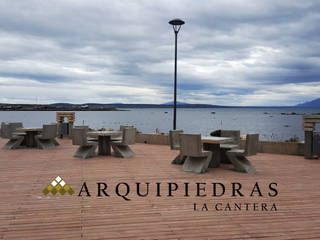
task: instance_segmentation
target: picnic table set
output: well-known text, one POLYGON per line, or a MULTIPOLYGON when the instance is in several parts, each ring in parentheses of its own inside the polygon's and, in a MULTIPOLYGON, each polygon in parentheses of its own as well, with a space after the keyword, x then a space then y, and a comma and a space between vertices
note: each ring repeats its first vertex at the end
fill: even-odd
MULTIPOLYGON (((246 137, 245 149, 239 149, 240 137, 240 130, 221 130, 211 133, 211 136, 201 136, 201 134, 186 134, 181 130, 172 130, 168 134, 171 150, 180 150, 179 154, 173 159, 172 164, 178 164, 183 165, 182 169, 187 172, 202 173, 207 172, 208 168, 218 168, 222 164, 233 164, 235 170, 239 172, 250 173, 254 173, 255 169, 246 157, 257 154, 258 148, 259 134, 248 134, 246 137)), ((85 159, 97 156, 112 156, 123 158, 130 158, 136 156, 129 145, 135 144, 136 134, 136 129, 132 126, 120 126, 120 130, 111 130, 89 131, 89 126, 73 126, 71 132, 72 144, 79 146, 73 157, 85 159)), ((58 135, 58 124, 44 124, 42 128, 36 127, 23 127, 22 122, 16 123, 1 123, 1 137, 9 139, 3 148, 9 150, 21 148, 29 148, 52 149, 60 146, 56 139, 58 135)))
MULTIPOLYGON (((117 131, 112 130, 106 131, 89 131, 88 126, 75 126, 72 130, 72 141, 73 145, 79 145, 74 157, 81 158, 86 158, 93 157, 97 155, 109 156, 112 154, 111 147, 114 151, 114 156, 124 158, 133 157, 134 153, 128 145, 134 144, 135 142, 136 129, 131 126, 121 126, 121 129, 117 131), (96 148, 98 148, 98 154, 95 153, 96 148)), ((58 124, 44 124, 42 128, 38 127, 23 127, 23 123, 20 122, 16 123, 1 123, 1 137, 9 139, 2 149, 10 150, 22 148, 28 148, 51 149, 56 148, 59 144, 56 139, 58 135, 58 124)))
POLYGON ((3 148, 8 150, 12 149, 23 148, 21 147, 34 148, 47 149, 54 148, 60 144, 55 140, 57 133, 57 124, 45 124, 42 128, 36 127, 29 127, 27 128, 23 127, 22 123, 18 122, 19 123, 7 123, 9 124, 3 123, 1 125, 1 137, 10 139, 3 148))
POLYGON ((208 168, 219 168, 221 163, 232 164, 235 171, 246 173, 255 173, 255 169, 247 158, 249 156, 257 154, 258 148, 259 134, 247 134, 246 138, 245 149, 239 149, 240 137, 240 130, 220 130, 219 135, 211 134, 214 136, 202 136, 199 134, 184 134, 182 130, 173 130, 169 132, 169 139, 171 150, 180 150, 180 153, 173 159, 172 164, 178 164, 183 165, 183 170, 187 172, 203 173, 207 172, 208 168))

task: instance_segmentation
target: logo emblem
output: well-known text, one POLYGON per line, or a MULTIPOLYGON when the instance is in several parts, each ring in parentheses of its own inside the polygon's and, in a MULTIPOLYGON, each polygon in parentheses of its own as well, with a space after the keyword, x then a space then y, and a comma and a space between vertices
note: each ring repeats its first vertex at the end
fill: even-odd
POLYGON ((46 195, 50 193, 51 191, 52 195, 56 195, 58 192, 62 195, 66 194, 64 193, 69 193, 69 195, 72 195, 74 192, 72 188, 67 184, 66 183, 60 176, 57 176, 42 192, 46 195))

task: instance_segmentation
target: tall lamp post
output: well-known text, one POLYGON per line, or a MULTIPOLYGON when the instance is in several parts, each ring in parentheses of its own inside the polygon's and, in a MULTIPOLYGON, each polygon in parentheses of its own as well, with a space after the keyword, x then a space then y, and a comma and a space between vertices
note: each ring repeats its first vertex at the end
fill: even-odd
POLYGON ((173 27, 173 28, 175 35, 175 58, 174 75, 174 107, 173 124, 173 130, 176 130, 176 104, 177 86, 177 36, 179 31, 181 27, 185 22, 180 19, 174 19, 170 21, 169 20, 169 25, 170 23, 173 27))

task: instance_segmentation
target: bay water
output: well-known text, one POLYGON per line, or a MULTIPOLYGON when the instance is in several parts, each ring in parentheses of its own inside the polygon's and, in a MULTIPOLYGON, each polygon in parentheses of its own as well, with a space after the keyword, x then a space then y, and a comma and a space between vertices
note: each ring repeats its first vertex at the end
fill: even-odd
MULTIPOLYGON (((260 140, 279 140, 283 141, 293 137, 297 137, 301 140, 305 139, 302 124, 303 114, 312 114, 319 113, 320 109, 284 108, 177 108, 177 129, 182 129, 187 133, 200 133, 203 135, 208 135, 213 131, 218 129, 235 130, 240 130, 241 134, 254 133, 260 133, 260 140)), ((119 125, 134 125, 139 132, 148 133, 161 132, 166 133, 173 127, 173 112, 172 108, 146 108, 144 109, 126 109, 129 111, 76 111, 76 120, 75 125, 88 125, 90 128, 97 129, 103 128, 108 129, 119 129, 119 125)), ((52 123, 56 121, 56 111, 0 111, 0 122, 23 122, 25 127, 40 127, 46 123, 52 123)), ((319 125, 315 130, 319 131, 319 125)))

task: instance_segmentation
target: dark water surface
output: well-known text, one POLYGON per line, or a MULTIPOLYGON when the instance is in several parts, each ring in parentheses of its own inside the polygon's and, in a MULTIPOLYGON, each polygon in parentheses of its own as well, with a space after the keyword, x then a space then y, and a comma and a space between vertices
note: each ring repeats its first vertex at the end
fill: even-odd
MULTIPOLYGON (((256 133, 260 133, 260 139, 267 140, 286 140, 292 137, 296 136, 303 141, 302 119, 302 115, 283 115, 280 113, 293 113, 302 114, 319 113, 320 109, 270 108, 224 108, 198 109, 177 109, 177 129, 182 129, 188 133, 200 133, 204 135, 209 135, 211 131, 218 129, 236 129, 241 130, 241 134, 256 133)), ((131 109, 128 111, 82 111, 76 112, 76 125, 88 125, 92 128, 96 129, 101 128, 109 128, 118 129, 120 125, 134 125, 140 131, 146 133, 152 133, 157 129, 161 132, 167 132, 172 128, 173 112, 171 108, 150 108, 148 109, 131 109)), ((0 113, 0 121, 11 122, 21 121, 27 127, 40 127, 42 124, 55 122, 56 118, 56 112, 52 111, 4 111, 0 113)), ((319 130, 319 125, 316 129, 319 130)))

